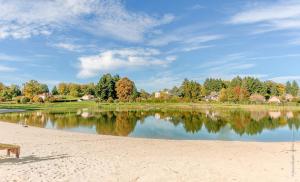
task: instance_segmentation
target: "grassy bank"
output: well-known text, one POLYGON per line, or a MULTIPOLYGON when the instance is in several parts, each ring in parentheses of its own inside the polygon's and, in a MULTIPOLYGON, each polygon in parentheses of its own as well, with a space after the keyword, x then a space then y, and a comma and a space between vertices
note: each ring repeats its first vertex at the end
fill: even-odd
POLYGON ((300 110, 300 106, 286 105, 265 105, 233 104, 211 103, 98 103, 90 101, 91 102, 71 102, 59 103, 29 104, 0 104, 0 109, 14 109, 37 110, 68 110, 86 108, 97 108, 105 110, 134 110, 163 109, 179 109, 186 110, 205 109, 209 108, 214 109, 237 109, 260 110, 294 110, 292 111, 300 110))

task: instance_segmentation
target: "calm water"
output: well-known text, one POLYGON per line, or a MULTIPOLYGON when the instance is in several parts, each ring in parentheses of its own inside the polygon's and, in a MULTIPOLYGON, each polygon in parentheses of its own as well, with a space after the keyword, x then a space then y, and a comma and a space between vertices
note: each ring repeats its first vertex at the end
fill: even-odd
POLYGON ((175 139, 216 140, 260 141, 287 141, 300 140, 300 134, 299 130, 300 124, 300 112, 276 111, 263 111, 223 110, 217 111, 213 110, 193 111, 164 111, 160 110, 140 111, 94 111, 86 109, 82 109, 75 112, 63 112, 39 111, 20 113, 0 114, 0 120, 15 123, 22 123, 33 126, 70 131, 120 136, 152 138, 175 139))

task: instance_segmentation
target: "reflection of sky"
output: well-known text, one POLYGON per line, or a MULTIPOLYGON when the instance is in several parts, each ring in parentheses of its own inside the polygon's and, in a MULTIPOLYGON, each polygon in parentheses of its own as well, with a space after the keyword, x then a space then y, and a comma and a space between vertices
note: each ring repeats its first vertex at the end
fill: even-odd
MULTIPOLYGON (((187 133, 184 127, 181 123, 176 126, 166 120, 156 119, 153 117, 148 117, 142 124, 138 122, 133 132, 128 136, 132 137, 155 138, 172 139, 176 139, 199 140, 226 140, 249 141, 292 141, 292 132, 287 126, 278 128, 274 130, 270 130, 266 129, 262 131, 262 133, 250 136, 245 134, 241 135, 237 134, 231 129, 229 123, 218 132, 216 133, 209 133, 203 125, 202 129, 195 133, 187 133)), ((300 136, 299 132, 295 130, 295 139, 300 140, 300 136)))
MULTIPOLYGON (((238 134, 232 129, 228 123, 216 133, 209 133, 203 124, 201 129, 197 132, 193 133, 187 132, 182 122, 176 125, 165 119, 159 119, 159 115, 155 117, 154 115, 146 118, 143 122, 137 121, 136 125, 134 129, 129 135, 131 137, 156 138, 168 139, 172 139, 203 140, 218 140, 241 141, 289 141, 293 140, 293 133, 291 129, 287 125, 278 127, 278 128, 272 130, 268 129, 264 129, 261 133, 258 133, 254 135, 250 135, 244 134, 242 136, 238 134)), ((54 129, 58 129, 68 131, 84 133, 88 133, 97 134, 96 129, 96 123, 91 122, 89 126, 82 125, 76 126, 68 128, 69 127, 63 128, 57 126, 56 122, 49 119, 46 122, 45 128, 54 129)), ((294 139, 300 141, 300 131, 294 130, 294 139)))
MULTIPOLYGON (((85 133, 97 134, 96 129, 96 127, 95 126, 91 127, 78 126, 80 127, 72 128, 63 128, 59 130, 61 130, 74 132, 85 133)), ((53 122, 52 124, 51 120, 48 120, 45 126, 45 128, 52 129, 60 129, 54 124, 53 126, 53 122)))

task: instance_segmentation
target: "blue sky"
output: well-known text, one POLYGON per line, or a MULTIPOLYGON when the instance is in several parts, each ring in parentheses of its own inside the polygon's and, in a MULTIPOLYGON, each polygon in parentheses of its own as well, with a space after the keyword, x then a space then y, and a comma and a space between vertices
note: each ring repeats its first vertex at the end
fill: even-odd
POLYGON ((80 83, 97 82, 102 74, 109 73, 127 76, 136 82, 137 87, 152 91, 179 85, 185 77, 201 82, 208 77, 219 77, 225 79, 229 79, 237 75, 246 76, 254 76, 264 80, 273 80, 279 82, 290 80, 300 81, 300 32, 300 1, 289 0, 275 1, 235 0, 231 1, 215 0, 208 1, 194 0, 150 0, 146 1, 134 0, 45 0, 41 1, 33 0, 0 0, 0 81, 6 84, 16 83, 21 84, 30 79, 34 79, 52 86, 60 82, 76 82, 80 83))

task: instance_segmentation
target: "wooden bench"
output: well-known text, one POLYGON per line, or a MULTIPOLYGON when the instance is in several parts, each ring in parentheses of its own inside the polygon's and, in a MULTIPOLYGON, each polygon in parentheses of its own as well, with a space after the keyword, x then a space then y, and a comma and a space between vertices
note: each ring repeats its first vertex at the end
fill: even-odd
POLYGON ((11 152, 12 153, 16 155, 16 158, 19 158, 20 154, 20 146, 7 144, 1 144, 0 142, 0 150, 7 150, 7 154, 9 157, 11 152))

